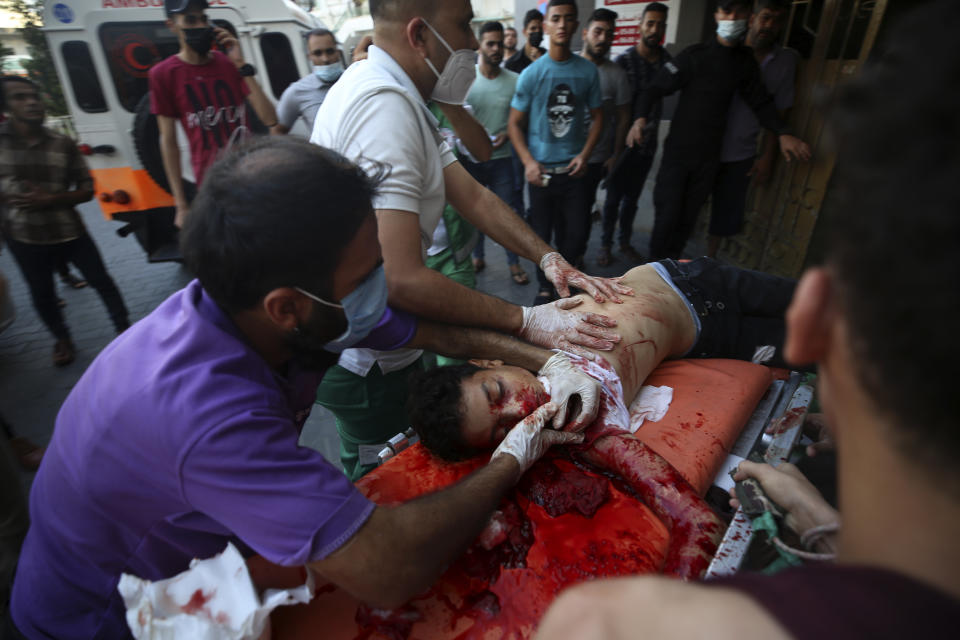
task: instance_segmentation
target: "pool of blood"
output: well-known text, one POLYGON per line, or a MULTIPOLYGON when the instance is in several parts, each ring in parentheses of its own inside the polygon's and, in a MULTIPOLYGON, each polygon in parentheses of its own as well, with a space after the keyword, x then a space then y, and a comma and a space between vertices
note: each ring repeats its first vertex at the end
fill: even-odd
MULTIPOLYGON (((382 638, 401 640, 409 638, 476 638, 507 633, 512 637, 530 637, 550 603, 567 586, 598 577, 657 572, 664 562, 669 536, 663 524, 623 485, 620 489, 604 474, 559 452, 551 452, 538 461, 501 503, 490 526, 432 587, 395 613, 359 606, 355 620, 357 639, 382 638)), ((403 466, 395 463, 379 468, 377 480, 357 483, 365 493, 395 502, 426 492, 414 490, 430 482, 421 473, 437 478, 467 475, 473 465, 449 465, 435 460, 418 445, 404 454, 403 466), (392 467, 408 480, 397 487, 391 474, 388 482, 382 475, 392 467)))
POLYGON ((523 476, 519 485, 520 492, 532 502, 543 508, 550 516, 555 517, 574 511, 590 519, 609 498, 608 481, 601 476, 586 473, 568 461, 554 458, 545 460, 533 466, 528 473, 523 476))

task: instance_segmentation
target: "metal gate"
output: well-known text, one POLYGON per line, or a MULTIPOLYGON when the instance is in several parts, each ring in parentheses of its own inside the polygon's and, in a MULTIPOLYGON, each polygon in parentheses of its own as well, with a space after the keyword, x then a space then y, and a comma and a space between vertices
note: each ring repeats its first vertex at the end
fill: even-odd
POLYGON ((797 277, 804 266, 809 246, 828 192, 835 161, 834 155, 827 145, 824 134, 824 115, 818 106, 838 85, 857 72, 866 60, 873 46, 889 0, 794 0, 784 32, 786 45, 799 51, 803 60, 798 70, 797 95, 789 119, 793 132, 812 146, 814 158, 810 163, 785 163, 780 157, 774 175, 766 186, 752 187, 748 196, 743 233, 725 241, 721 249, 721 258, 737 265, 789 277, 797 277))

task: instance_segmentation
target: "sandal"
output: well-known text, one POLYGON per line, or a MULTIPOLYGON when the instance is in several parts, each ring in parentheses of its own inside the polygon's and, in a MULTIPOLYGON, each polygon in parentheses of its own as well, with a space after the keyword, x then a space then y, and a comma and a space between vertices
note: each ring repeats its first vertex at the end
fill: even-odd
POLYGON ((605 247, 601 247, 596 261, 598 266, 603 267, 609 266, 612 261, 611 251, 610 247, 603 246, 605 247))
POLYGON ((519 285, 524 285, 529 284, 529 278, 526 272, 518 265, 511 265, 510 268, 511 277, 514 282, 519 285))
POLYGON ((74 361, 75 357, 75 347, 70 339, 59 339, 55 344, 53 352, 53 362, 55 366, 62 367, 67 365, 74 361))
POLYGON ((535 297, 533 302, 533 306, 539 306, 537 305, 547 304, 553 301, 553 292, 549 289, 540 289, 535 297))
POLYGON ((485 269, 485 260, 482 258, 473 258, 473 264, 475 273, 479 273, 485 269))

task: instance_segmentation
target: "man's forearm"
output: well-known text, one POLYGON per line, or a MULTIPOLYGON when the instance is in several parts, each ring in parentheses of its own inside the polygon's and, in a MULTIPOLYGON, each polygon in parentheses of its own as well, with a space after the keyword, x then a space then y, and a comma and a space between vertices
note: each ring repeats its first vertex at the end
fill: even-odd
POLYGON ((469 545, 480 533, 499 503, 501 496, 520 478, 520 466, 511 455, 498 457, 450 488, 418 498, 395 507, 377 507, 370 518, 346 545, 326 559, 312 564, 311 568, 364 602, 380 608, 396 608, 430 587, 442 573, 469 545))
POLYGON ((271 128, 277 125, 278 119, 274 106, 266 96, 258 82, 252 76, 243 78, 250 91, 248 98, 259 119, 266 127, 271 128))
POLYGON ((468 327, 462 327, 421 321, 415 336, 408 346, 427 350, 445 356, 464 360, 472 358, 501 360, 508 364, 534 371, 539 371, 553 354, 549 350, 538 347, 504 334, 493 331, 468 327))
POLYGON ((57 193, 51 195, 51 206, 57 206, 70 207, 87 202, 93 198, 94 192, 92 188, 84 188, 75 190, 57 193))
POLYGON ((182 174, 180 158, 180 153, 175 135, 167 137, 161 136, 161 154, 168 184, 177 206, 186 205, 186 198, 182 178, 182 174))
POLYGON ((513 333, 518 332, 522 325, 522 308, 497 298, 468 288, 425 266, 410 269, 400 277, 393 277, 388 268, 389 301, 392 306, 433 321, 466 326, 478 326, 513 333))
POLYGON ((600 138, 602 132, 604 115, 602 110, 598 110, 593 117, 586 142, 580 154, 585 158, 589 158, 600 138))
POLYGON ((760 157, 768 161, 772 162, 778 146, 778 136, 772 132, 763 129, 760 134, 762 138, 760 146, 760 157))
POLYGON ((521 162, 525 165, 535 160, 529 150, 527 143, 525 130, 522 122, 511 114, 508 124, 508 133, 511 143, 521 162))
POLYGON ((438 106, 443 113, 449 119, 455 133, 462 143, 478 162, 485 162, 489 160, 492 154, 492 143, 483 125, 472 116, 463 105, 453 105, 437 102, 438 106))
POLYGON ((613 157, 618 158, 624 150, 627 133, 631 124, 630 119, 630 110, 629 105, 618 106, 613 157))

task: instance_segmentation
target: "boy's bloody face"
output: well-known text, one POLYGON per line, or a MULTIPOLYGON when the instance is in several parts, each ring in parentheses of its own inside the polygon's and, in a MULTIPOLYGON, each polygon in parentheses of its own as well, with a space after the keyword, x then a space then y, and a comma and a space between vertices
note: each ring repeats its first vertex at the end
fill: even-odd
POLYGON ((463 411, 462 429, 465 443, 473 447, 483 450, 495 447, 505 436, 510 429, 550 399, 543 386, 532 373, 522 368, 510 366, 495 366, 480 371, 463 381, 461 388, 462 395, 461 404, 463 411))

